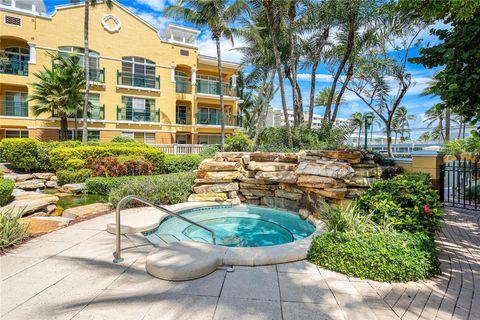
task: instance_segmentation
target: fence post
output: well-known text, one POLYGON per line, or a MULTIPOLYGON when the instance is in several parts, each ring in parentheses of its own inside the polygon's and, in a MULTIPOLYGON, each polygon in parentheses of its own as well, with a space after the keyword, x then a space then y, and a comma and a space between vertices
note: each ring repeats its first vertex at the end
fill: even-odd
POLYGON ((430 174, 432 181, 433 186, 438 190, 440 189, 441 171, 441 165, 443 165, 445 153, 443 151, 431 150, 421 150, 412 152, 412 172, 422 172, 430 174))
POLYGON ((174 155, 178 155, 177 144, 173 144, 173 153, 174 155))

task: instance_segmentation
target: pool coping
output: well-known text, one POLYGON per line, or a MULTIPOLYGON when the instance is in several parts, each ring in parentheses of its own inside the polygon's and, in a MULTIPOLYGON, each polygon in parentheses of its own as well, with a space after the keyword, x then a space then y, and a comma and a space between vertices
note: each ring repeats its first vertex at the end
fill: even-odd
MULTIPOLYGON (((306 219, 314 225, 316 229, 312 234, 305 238, 284 244, 261 247, 228 247, 206 243, 201 243, 202 247, 221 256, 220 265, 258 266, 291 262, 306 259, 311 242, 314 237, 326 232, 324 223, 311 215, 306 219)), ((129 224, 128 217, 122 217, 121 230, 121 234, 127 234, 148 232, 157 228, 161 221, 169 215, 160 212, 154 217, 148 217, 146 223, 142 225, 142 214, 139 208, 124 210, 134 212, 129 220, 134 224, 129 224)), ((186 202, 164 207, 175 212, 204 207, 211 207, 231 205, 229 202, 186 202)), ((115 224, 107 224, 107 231, 115 235, 115 224)), ((175 243, 171 243, 168 247, 175 247, 175 243)), ((292 211, 275 208, 274 209, 290 212, 292 211)), ((161 251, 162 247, 159 247, 155 252, 161 251)), ((246 206, 246 204, 241 204, 237 206, 246 206)), ((141 207, 144 209, 149 207, 141 207)))

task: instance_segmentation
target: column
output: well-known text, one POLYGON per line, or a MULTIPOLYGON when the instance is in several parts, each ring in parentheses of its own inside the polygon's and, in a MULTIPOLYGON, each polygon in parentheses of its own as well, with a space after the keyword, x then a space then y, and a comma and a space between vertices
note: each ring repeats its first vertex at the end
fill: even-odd
POLYGON ((445 154, 443 151, 429 150, 421 150, 412 152, 412 172, 422 172, 430 174, 433 186, 437 189, 439 188, 440 177, 441 173, 440 171, 440 167, 443 163, 445 154))
POLYGON ((175 71, 176 65, 172 64, 171 67, 171 82, 174 83, 176 82, 175 77, 175 71))
POLYGON ((196 83, 196 70, 197 72, 196 68, 192 68, 192 72, 191 81, 192 85, 195 85, 196 83))
POLYGON ((28 42, 29 48, 29 64, 36 64, 36 44, 32 42, 28 42))
POLYGON ((237 85, 237 79, 238 75, 234 74, 236 75, 232 75, 232 88, 235 88, 237 85))

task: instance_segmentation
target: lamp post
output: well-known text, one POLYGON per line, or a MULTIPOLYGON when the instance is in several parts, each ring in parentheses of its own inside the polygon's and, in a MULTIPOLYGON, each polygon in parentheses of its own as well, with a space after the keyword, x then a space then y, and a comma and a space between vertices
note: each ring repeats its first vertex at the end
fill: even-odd
POLYGON ((370 112, 365 114, 365 134, 364 149, 367 150, 368 144, 368 130, 371 126, 373 122, 374 118, 374 115, 370 112))

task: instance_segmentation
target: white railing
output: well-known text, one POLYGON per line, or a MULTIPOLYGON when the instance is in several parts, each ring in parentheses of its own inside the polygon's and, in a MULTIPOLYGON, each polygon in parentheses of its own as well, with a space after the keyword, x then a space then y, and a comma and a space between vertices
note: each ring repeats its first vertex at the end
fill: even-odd
POLYGON ((192 154, 197 154, 201 152, 201 151, 206 148, 210 146, 208 145, 196 144, 156 144, 155 146, 162 151, 167 154, 177 155, 192 154))

